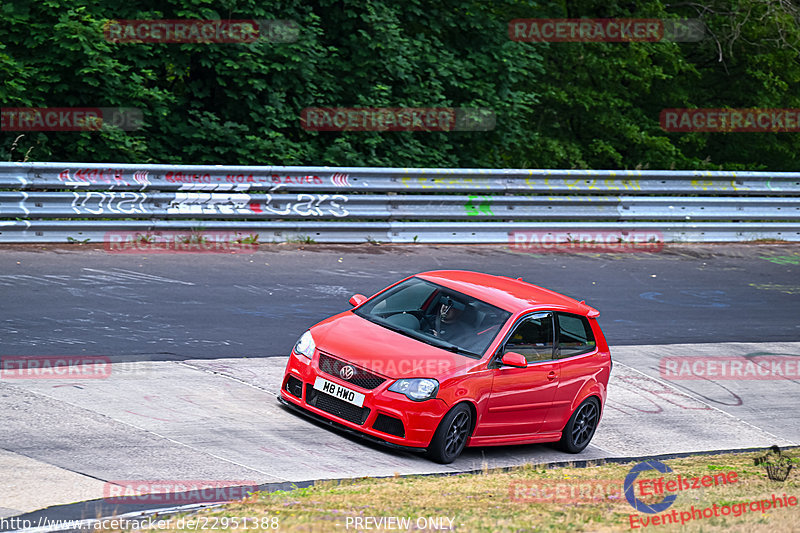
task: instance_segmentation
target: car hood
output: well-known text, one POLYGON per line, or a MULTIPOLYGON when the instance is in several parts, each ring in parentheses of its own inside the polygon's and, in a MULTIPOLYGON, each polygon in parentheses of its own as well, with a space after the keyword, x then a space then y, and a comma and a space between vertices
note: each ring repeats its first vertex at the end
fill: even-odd
POLYGON ((377 374, 390 378, 433 377, 444 377, 478 365, 480 361, 433 346, 383 327, 350 312, 346 312, 330 318, 311 328, 318 350, 377 374))

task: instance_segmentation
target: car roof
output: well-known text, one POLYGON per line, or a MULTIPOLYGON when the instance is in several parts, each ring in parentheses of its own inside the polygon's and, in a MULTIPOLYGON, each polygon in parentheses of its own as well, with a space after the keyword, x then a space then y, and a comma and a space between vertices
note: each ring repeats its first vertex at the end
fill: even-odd
POLYGON ((590 306, 571 298, 548 289, 517 279, 470 271, 454 270, 440 270, 420 273, 415 276, 426 280, 455 290, 484 301, 513 313, 523 312, 534 308, 559 310, 592 317, 598 316, 599 312, 590 306))

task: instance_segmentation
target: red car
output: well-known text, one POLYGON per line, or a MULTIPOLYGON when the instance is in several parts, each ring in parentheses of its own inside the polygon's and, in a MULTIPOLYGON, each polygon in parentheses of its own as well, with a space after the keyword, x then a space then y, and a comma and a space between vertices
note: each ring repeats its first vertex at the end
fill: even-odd
POLYGON ((609 348, 597 322, 598 310, 571 298, 517 279, 465 271, 432 271, 406 278, 369 298, 358 294, 349 299, 354 308, 322 321, 303 334, 293 348, 285 370, 279 401, 301 412, 388 445, 421 451, 437 462, 448 463, 456 459, 465 447, 554 442, 567 452, 579 453, 588 445, 600 421, 612 364, 609 348))

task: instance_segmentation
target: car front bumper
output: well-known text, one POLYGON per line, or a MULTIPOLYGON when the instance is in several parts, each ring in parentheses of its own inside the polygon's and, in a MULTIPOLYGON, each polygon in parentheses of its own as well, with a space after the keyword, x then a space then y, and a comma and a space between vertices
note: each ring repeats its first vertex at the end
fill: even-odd
POLYGON ((369 437, 373 440, 397 447, 424 449, 428 447, 442 417, 446 414, 448 407, 443 400, 435 398, 419 402, 411 400, 404 395, 386 390, 394 380, 389 379, 372 390, 359 387, 334 375, 322 371, 319 366, 319 351, 315 351, 313 360, 291 353, 281 385, 280 400, 292 407, 302 409, 318 418, 334 422, 346 429, 369 437), (365 395, 363 407, 358 407, 313 388, 317 376, 365 395))

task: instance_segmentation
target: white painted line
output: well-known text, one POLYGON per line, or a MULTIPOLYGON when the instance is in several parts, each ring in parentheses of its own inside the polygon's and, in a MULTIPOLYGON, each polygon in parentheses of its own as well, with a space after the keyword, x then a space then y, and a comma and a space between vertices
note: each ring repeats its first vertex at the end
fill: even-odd
POLYGON ((112 271, 107 271, 89 268, 83 268, 82 270, 99 273, 101 274, 123 278, 133 279, 139 281, 156 281, 168 283, 173 283, 194 286, 194 283, 157 276, 121 269, 115 269, 112 271))

